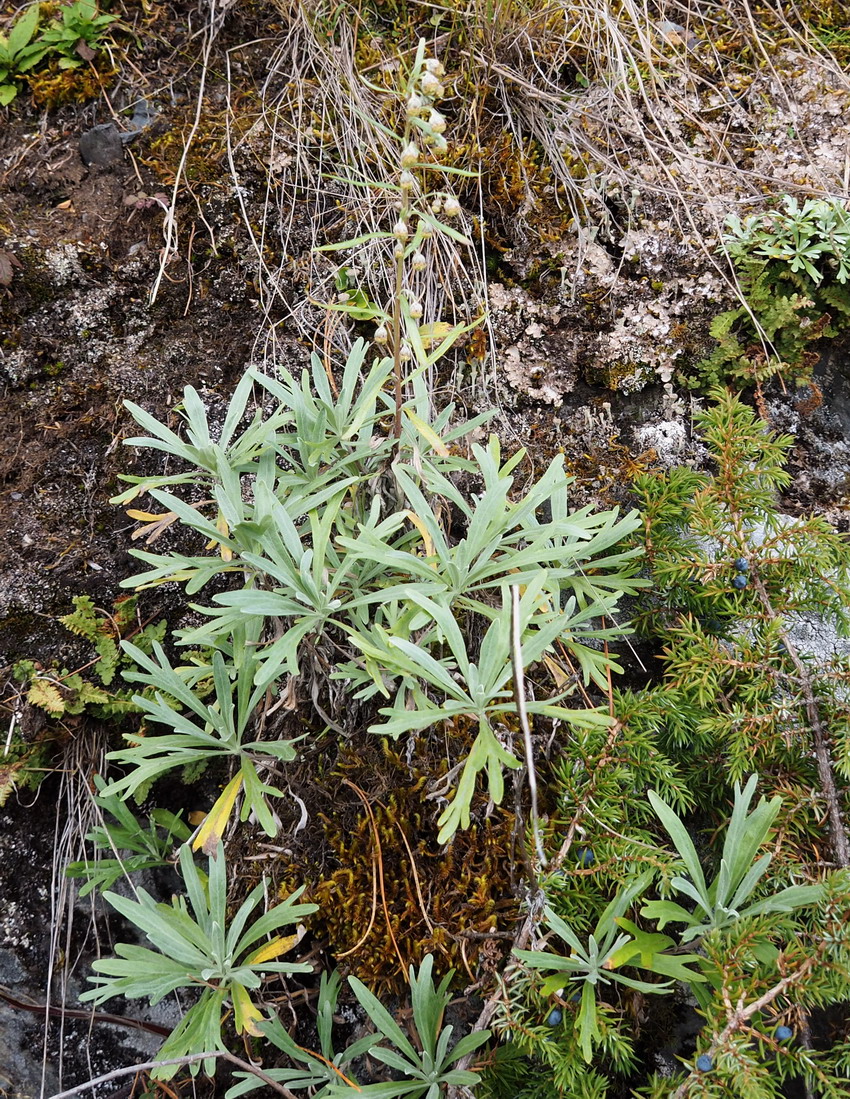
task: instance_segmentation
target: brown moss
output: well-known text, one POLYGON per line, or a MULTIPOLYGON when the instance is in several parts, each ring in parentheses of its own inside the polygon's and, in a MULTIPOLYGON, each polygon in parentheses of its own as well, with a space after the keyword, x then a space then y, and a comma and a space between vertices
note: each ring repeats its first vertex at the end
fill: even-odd
MULTIPOLYGON (((177 107, 171 114, 169 127, 149 140, 146 148, 137 153, 136 159, 155 173, 164 185, 172 186, 184 155, 185 146, 191 135, 191 143, 182 168, 182 178, 189 183, 221 185, 223 163, 227 147, 228 110, 202 110, 197 128, 192 134, 196 108, 194 102, 177 107)), ((258 119, 259 111, 254 100, 252 96, 235 105, 230 117, 230 130, 233 143, 237 143, 258 119)))
POLYGON ((306 898, 320 906, 310 925, 314 935, 327 941, 327 949, 346 971, 385 991, 404 987, 403 965, 418 964, 428 952, 436 955, 441 972, 454 968, 473 981, 476 966, 497 961, 502 952, 492 931, 510 929, 519 913, 510 872, 516 857, 513 815, 501 809, 457 835, 448 847, 437 844, 437 805, 426 798, 426 784, 435 778, 428 765, 408 767, 388 741, 379 740, 372 750, 347 751, 322 782, 330 807, 319 814, 325 842, 284 870, 285 891, 307 880, 306 898), (372 811, 373 822, 355 786, 366 796, 372 811))
POLYGON ((71 103, 82 103, 99 96, 108 88, 117 71, 113 69, 98 70, 94 65, 65 69, 59 68, 59 59, 54 58, 47 66, 27 75, 26 79, 31 90, 33 101, 37 106, 48 109, 53 109, 61 105, 71 103))

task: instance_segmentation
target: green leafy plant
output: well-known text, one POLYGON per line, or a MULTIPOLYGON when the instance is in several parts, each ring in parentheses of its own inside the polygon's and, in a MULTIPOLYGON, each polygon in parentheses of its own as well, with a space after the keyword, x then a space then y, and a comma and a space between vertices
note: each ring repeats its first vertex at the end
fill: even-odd
POLYGON ((164 637, 165 621, 138 626, 135 615, 136 599, 124 597, 116 601, 110 612, 97 607, 89 596, 77 596, 73 598, 74 610, 57 619, 65 628, 91 645, 96 656, 73 670, 54 664, 47 666, 30 659, 19 660, 13 665, 8 702, 12 703, 9 729, 0 764, 0 805, 15 788, 36 787, 50 771, 59 744, 65 742, 84 716, 111 722, 118 722, 139 711, 132 699, 133 691, 124 686, 115 686, 115 677, 121 669, 129 667, 133 661, 119 649, 121 636, 132 635, 141 651, 149 651, 154 642, 164 637))
POLYGON ((782 200, 783 208, 749 216, 742 221, 735 215, 727 216, 724 242, 730 255, 739 260, 754 255, 785 262, 792 273, 804 272, 816 285, 833 278, 843 286, 850 277, 850 212, 841 200, 808 199, 801 206, 795 197, 787 195, 782 200))
POLYGON ((749 806, 756 787, 757 776, 752 774, 743 790, 736 783, 734 809, 726 834, 718 875, 709 886, 706 882, 699 857, 687 830, 672 809, 651 790, 648 795, 653 808, 670 836, 687 870, 689 877, 676 876, 670 883, 673 889, 697 906, 692 911, 668 900, 650 902, 641 909, 641 916, 655 920, 661 929, 671 922, 685 924, 685 929, 680 936, 682 944, 701 937, 713 930, 725 928, 736 920, 751 918, 758 915, 792 911, 798 907, 816 903, 822 895, 822 887, 815 885, 789 886, 754 902, 752 898, 773 857, 769 851, 756 859, 756 854, 764 845, 781 806, 781 798, 775 797, 769 802, 763 797, 749 816, 749 806))
POLYGON ((601 1035, 597 1019, 597 997, 601 992, 601 986, 614 982, 645 993, 663 994, 673 990, 671 982, 653 983, 637 980, 617 971, 620 966, 630 964, 673 979, 696 983, 706 979, 687 965, 700 962, 695 954, 674 955, 669 951, 676 946, 675 940, 663 935, 648 935, 623 917, 634 901, 646 891, 655 875, 648 871, 623 888, 604 910, 586 944, 581 941, 570 926, 551 909, 547 909, 545 917, 549 929, 560 937, 572 950, 568 958, 546 951, 515 950, 515 954, 530 968, 542 971, 554 970, 556 974, 543 981, 543 995, 563 994, 565 981, 581 986, 579 1011, 575 1023, 580 1035, 580 1045, 585 1061, 590 1062, 601 1035))
POLYGON ((847 259, 850 240, 850 215, 840 200, 806 200, 801 207, 793 196, 783 197, 783 208, 750 216, 742 221, 735 215, 729 215, 721 247, 734 263, 744 304, 715 316, 709 331, 719 343, 710 356, 698 365, 696 375, 686 383, 700 385, 731 381, 757 385, 778 372, 789 374, 800 384, 810 384, 818 355, 809 348, 818 339, 835 337, 850 324, 850 289, 846 286, 850 272, 847 259))
MULTIPOLYGON (((172 898, 171 904, 158 903, 143 889, 137 890, 138 901, 107 892, 103 895, 114 908, 143 932, 156 949, 128 944, 116 945, 117 957, 94 961, 95 976, 88 979, 97 987, 82 993, 80 1000, 99 1004, 119 994, 131 998, 148 997, 153 1005, 177 989, 197 990, 201 994, 159 1051, 159 1059, 224 1049, 221 1028, 225 1004, 230 1001, 237 1031, 259 1036, 260 1011, 250 994, 261 988, 264 974, 310 973, 310 964, 276 961, 299 941, 297 933, 285 936, 275 933, 316 911, 316 905, 295 903, 303 890, 299 890, 249 924, 252 914, 265 895, 264 883, 257 884, 232 917, 228 919, 226 862, 222 845, 208 862, 208 874, 202 877, 187 846, 180 850, 179 867, 190 903, 182 896, 172 898)), ((170 1079, 179 1066, 166 1065, 155 1070, 156 1079, 170 1079)), ((214 1075, 216 1061, 210 1058, 202 1063, 207 1075, 214 1075)), ((200 1071, 201 1061, 192 1066, 193 1075, 200 1071)))
MULTIPOLYGON (((791 983, 808 980, 814 964, 826 964, 831 976, 818 975, 837 997, 850 981, 844 962, 846 934, 828 944, 814 928, 834 927, 835 912, 848 904, 846 875, 838 872, 820 884, 785 886, 765 882, 773 853, 763 851, 781 808, 780 799, 762 800, 749 812, 758 777, 752 775, 744 789, 737 787, 715 878, 708 885, 705 864, 682 821, 654 791, 648 791, 650 804, 670 836, 689 877, 671 874, 659 850, 643 839, 630 850, 662 867, 661 892, 674 891, 697 905, 693 911, 667 899, 649 900, 647 896, 658 871, 651 869, 623 884, 606 904, 589 935, 578 932, 554 907, 565 910, 576 887, 565 884, 545 914, 545 926, 570 948, 565 957, 548 950, 514 950, 528 974, 548 974, 529 986, 522 972, 516 974, 501 1024, 519 1050, 552 1066, 559 1095, 595 1088, 604 1095, 604 1080, 595 1066, 606 1056, 621 1070, 631 1067, 631 1056, 618 1031, 625 1024, 624 1007, 615 1008, 617 985, 641 994, 670 994, 674 981, 687 983, 707 1021, 690 1076, 663 1090, 660 1079, 652 1095, 680 1095, 677 1086, 690 1087, 711 1062, 721 1049, 732 1058, 738 1039, 751 1030, 791 983), (627 973, 632 968, 664 978, 660 981, 639 980, 627 973), (665 935, 659 931, 669 924, 683 925, 684 930, 665 935), (645 921, 651 921, 658 930, 646 930, 645 921), (687 954, 686 943, 698 948, 687 954)), ((756 1066, 770 1044, 768 1039, 758 1054, 747 1058, 756 1066)), ((592 893, 581 898, 584 905, 602 902, 592 893)), ((805 1071, 804 1058, 794 1068, 805 1071)), ((794 1074, 787 1063, 785 1079, 794 1074)))
POLYGON ((92 58, 101 45, 104 29, 117 20, 117 16, 106 14, 98 14, 98 8, 94 0, 75 0, 74 3, 62 6, 60 19, 54 19, 38 38, 44 52, 51 51, 59 55, 58 66, 63 69, 77 68, 92 58))
POLYGON ((103 794, 107 782, 100 776, 95 776, 94 782, 98 792, 95 800, 104 818, 103 823, 87 833, 86 838, 94 847, 96 854, 107 851, 115 854, 114 858, 97 857, 69 864, 66 868, 67 877, 87 879, 78 893, 81 898, 95 890, 102 891, 110 888, 122 877, 143 870, 170 865, 173 846, 189 841, 192 829, 176 815, 164 809, 154 809, 146 826, 131 812, 125 801, 113 795, 103 794))
POLYGON ((15 22, 7 35, 0 34, 0 107, 9 104, 17 95, 19 86, 15 79, 17 75, 25 73, 38 63, 50 48, 41 35, 34 39, 39 22, 39 3, 34 3, 25 9, 15 22))
POLYGON ((75 671, 54 667, 46 668, 30 660, 19 661, 12 670, 16 680, 24 685, 27 701, 45 712, 52 718, 74 717, 86 712, 103 719, 117 719, 138 710, 127 688, 113 686, 116 674, 132 664, 130 658, 123 654, 120 646, 122 635, 133 634, 137 651, 146 653, 165 636, 165 621, 138 627, 135 618, 136 599, 132 597, 118 600, 110 613, 97 608, 90 596, 75 596, 72 601, 75 610, 57 619, 65 628, 91 645, 98 656, 75 671), (92 675, 83 675, 90 669, 92 675))
POLYGON ((635 1094, 652 1099, 688 1099, 692 1096, 761 1095, 775 1099, 802 1085, 816 1094, 838 1098, 846 1091, 848 1077, 847 1042, 838 1040, 814 1051, 808 1044, 808 1012, 814 1008, 827 1010, 846 1001, 850 976, 847 964, 850 882, 846 871, 838 871, 826 877, 819 903, 806 913, 765 915, 741 919, 724 931, 713 931, 703 940, 704 968, 711 981, 702 988, 713 990, 699 1010, 706 1019, 694 1052, 672 1076, 656 1074, 635 1094))

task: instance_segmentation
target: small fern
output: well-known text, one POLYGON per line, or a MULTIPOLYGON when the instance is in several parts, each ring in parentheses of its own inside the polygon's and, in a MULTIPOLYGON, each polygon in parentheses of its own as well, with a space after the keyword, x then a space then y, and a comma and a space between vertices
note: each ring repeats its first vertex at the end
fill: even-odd
POLYGON ((92 599, 85 595, 73 597, 74 611, 57 619, 69 631, 83 638, 93 645, 99 657, 94 667, 95 674, 104 686, 110 685, 115 675, 118 666, 120 653, 117 643, 109 628, 108 621, 96 607, 92 599))

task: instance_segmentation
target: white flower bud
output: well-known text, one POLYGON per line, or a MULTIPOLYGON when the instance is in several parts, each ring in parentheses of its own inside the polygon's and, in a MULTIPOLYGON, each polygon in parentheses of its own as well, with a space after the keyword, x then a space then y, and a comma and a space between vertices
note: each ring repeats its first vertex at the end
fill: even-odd
POLYGON ((383 345, 387 343, 388 339, 388 331, 385 325, 381 324, 375 331, 373 338, 375 343, 383 345))
POLYGON ((399 220, 394 226, 392 232, 394 237, 400 242, 406 242, 409 236, 409 232, 407 224, 403 220, 399 220))
POLYGON ((402 151, 400 159, 402 169, 408 169, 415 166, 419 160, 419 150, 417 146, 414 142, 410 142, 402 151))
POLYGON ((409 170, 403 170, 400 176, 400 186, 402 190, 409 190, 415 187, 416 181, 415 177, 409 170))
POLYGON ((411 94, 406 103, 406 113, 408 117, 413 117, 419 114, 424 105, 421 97, 415 93, 411 94))
POLYGON ((409 309, 411 319, 418 320, 422 318, 424 310, 420 302, 414 300, 410 302, 409 309))
POLYGON ((410 361, 412 354, 410 347, 405 341, 399 349, 399 361, 406 362, 410 361))
POLYGON ((399 242, 395 246, 393 250, 393 255, 396 260, 402 259, 404 255, 404 245, 399 242))
POLYGON ((437 134, 441 134, 445 132, 446 128, 446 118, 438 111, 432 108, 429 114, 428 122, 433 132, 437 134))
POLYGON ((432 99, 437 99, 441 96, 443 89, 437 77, 426 70, 421 77, 421 87, 424 94, 432 99))
POLYGON ((437 195, 432 201, 429 208, 432 214, 438 215, 442 208, 442 204, 443 200, 441 195, 437 195))
POLYGON ((433 236, 433 228, 428 224, 422 221, 421 225, 422 227, 421 231, 421 235, 424 240, 430 240, 433 236))
POLYGON ((431 147, 436 155, 444 155, 448 150, 448 144, 445 138, 440 134, 434 134, 430 142, 431 147))
POLYGON ((424 61, 424 67, 426 71, 438 78, 440 78, 445 74, 445 70, 443 64, 435 58, 426 58, 424 61))
POLYGON ((413 271, 425 271, 427 264, 426 258, 422 252, 418 251, 411 256, 411 264, 413 271))
POLYGON ((449 196, 445 199, 444 206, 444 212, 447 217, 457 217, 461 212, 461 207, 457 198, 453 196, 449 196))

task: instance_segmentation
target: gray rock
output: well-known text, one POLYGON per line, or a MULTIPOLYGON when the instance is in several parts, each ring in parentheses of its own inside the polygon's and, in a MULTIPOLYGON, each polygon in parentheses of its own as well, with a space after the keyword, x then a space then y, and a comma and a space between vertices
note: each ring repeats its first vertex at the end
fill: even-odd
POLYGON ((100 167, 108 167, 118 163, 123 159, 123 145, 120 133, 113 122, 97 125, 82 135, 79 142, 79 148, 82 158, 87 165, 96 165, 100 167))
POLYGON ((0 951, 0 984, 9 987, 20 984, 27 980, 27 974, 14 952, 10 949, 3 947, 0 951))

